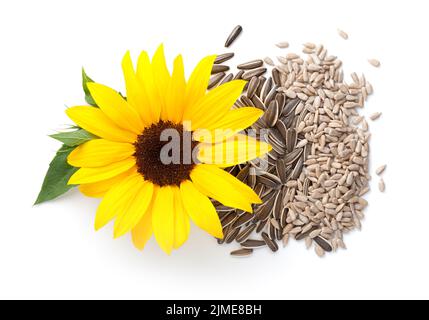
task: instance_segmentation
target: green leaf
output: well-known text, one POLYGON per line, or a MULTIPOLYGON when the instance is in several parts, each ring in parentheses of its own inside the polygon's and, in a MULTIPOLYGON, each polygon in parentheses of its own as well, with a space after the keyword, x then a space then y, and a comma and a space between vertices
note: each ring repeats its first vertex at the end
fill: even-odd
POLYGON ((90 140, 97 138, 96 136, 83 129, 79 129, 75 131, 60 132, 60 133, 50 135, 50 138, 51 137, 59 141, 68 146, 74 147, 84 143, 90 140))
POLYGON ((42 185, 41 190, 35 203, 35 205, 47 201, 54 199, 70 190, 75 185, 69 185, 67 184, 70 178, 78 169, 69 165, 67 162, 67 158, 69 154, 73 151, 75 147, 63 145, 58 151, 55 156, 50 165, 42 185))
POLYGON ((87 85, 87 83, 94 82, 86 73, 83 67, 82 69, 82 84, 85 95, 85 99, 87 103, 95 107, 97 107, 97 106, 92 96, 91 95, 87 85))

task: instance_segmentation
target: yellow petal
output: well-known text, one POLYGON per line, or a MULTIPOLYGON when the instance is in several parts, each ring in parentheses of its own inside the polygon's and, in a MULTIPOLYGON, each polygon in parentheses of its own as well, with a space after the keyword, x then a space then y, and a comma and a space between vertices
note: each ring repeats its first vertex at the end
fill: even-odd
POLYGON ((153 204, 152 213, 152 226, 155 237, 160 247, 168 254, 170 254, 172 250, 174 241, 174 194, 171 186, 166 186, 164 187, 160 187, 157 191, 156 197, 153 204))
POLYGON ((137 138, 136 134, 120 128, 104 114, 102 110, 98 108, 87 106, 77 106, 66 109, 66 113, 70 119, 74 121, 78 126, 102 138, 113 141, 134 143, 137 138))
POLYGON ((145 126, 150 125, 152 120, 150 116, 148 116, 148 110, 149 102, 143 88, 138 81, 136 73, 133 66, 129 51, 125 55, 122 62, 122 67, 126 86, 127 96, 127 102, 136 110, 145 126))
POLYGON ((129 102, 134 101, 134 96, 136 81, 137 80, 136 75, 129 51, 127 51, 123 58, 122 63, 122 68, 125 81, 127 95, 127 101, 129 102))
POLYGON ((140 186, 136 186, 136 191, 135 196, 126 212, 115 220, 114 231, 114 237, 116 238, 121 236, 125 234, 135 227, 136 225, 147 212, 150 206, 153 196, 153 191, 154 187, 151 182, 141 180, 140 186))
POLYGON ((132 230, 132 240, 135 247, 140 250, 143 250, 147 242, 152 236, 153 232, 152 225, 152 212, 148 211, 142 218, 138 223, 132 230))
POLYGON ((216 59, 216 55, 212 55, 204 58, 200 61, 192 73, 189 79, 188 83, 186 87, 186 109, 191 108, 206 94, 207 88, 209 81, 213 64, 215 59, 216 59))
MULTIPOLYGON (((151 237, 153 233, 152 222, 152 210, 153 200, 151 205, 141 219, 137 224, 132 230, 132 240, 135 247, 140 250, 143 250, 147 242, 151 237)), ((154 186, 153 194, 153 198, 155 198, 157 190, 157 186, 154 186)))
POLYGON ((152 67, 154 78, 155 84, 158 90, 158 94, 161 102, 161 119, 163 120, 167 119, 166 106, 165 99, 170 81, 170 75, 166 63, 163 44, 161 44, 156 51, 153 57, 152 62, 152 67))
POLYGON ((225 171, 213 165, 200 164, 195 167, 191 174, 191 178, 196 188, 204 194, 218 201, 226 206, 240 209, 248 212, 252 212, 251 203, 261 203, 260 199, 252 189, 225 171))
POLYGON ((168 88, 166 95, 165 116, 164 120, 169 120, 175 123, 180 123, 182 120, 184 109, 184 104, 186 85, 183 62, 181 54, 175 58, 173 72, 168 88))
POLYGON ((237 134, 223 142, 216 144, 201 143, 199 146, 198 160, 207 164, 215 164, 224 167, 232 166, 238 164, 257 158, 266 153, 271 151, 272 147, 268 144, 246 135, 241 134, 237 134))
POLYGON ((112 178, 97 182, 93 183, 79 185, 79 189, 85 196, 97 198, 101 198, 106 194, 108 190, 121 181, 129 176, 133 173, 137 171, 133 168, 120 174, 112 178))
POLYGON ((221 120, 231 109, 231 108, 242 92, 246 82, 242 80, 235 80, 224 84, 212 90, 206 95, 194 106, 185 110, 183 119, 191 121, 192 130, 201 129, 205 129, 209 128, 221 120))
POLYGON ((184 206, 186 211, 196 225, 213 236, 217 238, 223 238, 223 233, 221 224, 217 213, 212 203, 206 196, 199 192, 191 181, 187 180, 187 181, 181 183, 180 190, 184 206))
POLYGON ((141 133, 144 127, 139 115, 120 95, 118 92, 106 86, 96 83, 88 83, 88 88, 92 96, 99 107, 106 115, 109 118, 120 127, 123 129, 131 131, 137 134, 141 133))
POLYGON ((118 215, 121 215, 125 213, 129 207, 136 194, 136 187, 140 184, 143 179, 143 177, 137 173, 135 173, 122 181, 113 187, 108 191, 103 199, 100 204, 97 210, 95 222, 95 228, 97 231, 118 215))
POLYGON ((120 161, 132 156, 134 154, 135 150, 134 146, 129 143, 124 143, 114 142, 102 139, 94 139, 82 144, 72 151, 68 157, 68 163, 73 166, 78 167, 99 167, 108 165, 112 163, 120 161))
POLYGON ((173 247, 176 249, 183 245, 184 242, 188 239, 190 230, 190 224, 189 217, 184 208, 182 199, 179 188, 173 188, 174 196, 174 214, 175 212, 174 221, 174 240, 173 247))
POLYGON ((151 119, 150 123, 156 123, 160 120, 161 107, 162 105, 160 99, 158 90, 155 83, 154 78, 152 66, 147 52, 143 51, 142 52, 139 57, 137 67, 137 78, 146 95, 148 103, 146 107, 147 113, 147 117, 151 119))
POLYGON ((263 115, 263 111, 257 108, 249 107, 242 107, 244 108, 235 109, 228 112, 225 117, 204 130, 196 130, 193 135, 193 137, 196 141, 205 142, 209 143, 220 142, 232 136, 238 132, 244 129, 249 127, 263 115))
POLYGON ((68 184, 76 185, 81 184, 86 184, 101 181, 112 178, 126 171, 135 166, 136 162, 134 157, 131 157, 124 160, 117 162, 111 164, 106 166, 93 168, 81 168, 75 173, 70 177, 68 184))

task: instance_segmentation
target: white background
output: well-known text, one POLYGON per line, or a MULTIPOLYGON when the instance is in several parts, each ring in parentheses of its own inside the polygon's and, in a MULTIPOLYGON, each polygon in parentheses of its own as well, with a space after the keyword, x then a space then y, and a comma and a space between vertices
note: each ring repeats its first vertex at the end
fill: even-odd
POLYGON ((15 1, 0 2, 0 86, 1 90, 0 161, 0 298, 204 298, 282 299, 315 298, 429 298, 428 213, 427 135, 429 108, 427 101, 429 80, 427 30, 429 30, 426 1, 193 1, 45 1, 15 1), (241 24, 245 30, 232 48, 236 53, 235 63, 268 55, 274 57, 282 53, 273 43, 288 40, 296 52, 305 41, 322 42, 345 62, 345 72, 364 72, 376 90, 367 107, 368 112, 383 111, 383 117, 372 124, 371 167, 389 163, 385 175, 387 190, 383 195, 376 188, 378 179, 374 176, 362 232, 356 232, 346 237, 347 250, 320 259, 300 243, 294 243, 275 254, 263 249, 246 259, 230 258, 229 251, 236 245, 219 247, 214 240, 194 228, 187 244, 170 256, 165 255, 152 239, 143 253, 134 249, 128 236, 113 241, 111 225, 96 233, 93 224, 97 201, 72 192, 54 202, 32 207, 48 165, 59 144, 46 136, 70 123, 64 114, 65 106, 83 104, 80 69, 85 66, 89 75, 100 82, 122 90, 121 58, 129 48, 135 58, 142 48, 153 52, 161 41, 165 44, 168 60, 183 52, 188 73, 199 59, 208 54, 225 52, 222 44, 235 24, 241 24), (379 58, 383 65, 379 70, 368 65, 367 58, 379 58), (335 32, 338 27, 347 31, 351 38, 345 42, 335 32))

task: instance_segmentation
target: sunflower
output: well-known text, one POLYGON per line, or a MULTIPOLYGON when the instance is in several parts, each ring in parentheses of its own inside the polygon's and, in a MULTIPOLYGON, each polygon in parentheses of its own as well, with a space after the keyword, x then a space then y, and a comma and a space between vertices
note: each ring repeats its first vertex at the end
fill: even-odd
POLYGON ((175 58, 172 74, 167 68, 162 44, 151 59, 146 52, 141 52, 135 69, 128 51, 124 57, 122 63, 126 89, 126 98, 116 91, 102 84, 88 82, 88 89, 97 106, 78 106, 67 108, 66 113, 75 124, 98 137, 79 146, 70 154, 67 160, 70 165, 79 168, 67 183, 79 186, 80 191, 87 196, 103 198, 96 212, 95 229, 100 229, 113 219, 115 239, 131 231, 133 244, 139 249, 143 249, 147 241, 154 235, 159 246, 168 254, 179 247, 187 240, 190 230, 190 218, 199 227, 215 237, 223 238, 222 227, 216 211, 210 198, 230 207, 252 212, 252 204, 262 203, 253 190, 222 169, 240 163, 253 159, 269 151, 269 145, 240 133, 260 117, 263 111, 252 107, 233 109, 233 105, 242 92, 246 81, 236 80, 221 85, 207 93, 207 87, 213 64, 216 56, 209 56, 201 60, 192 73, 188 81, 185 80, 183 61, 181 55, 175 58), (159 157, 168 142, 162 139, 163 132, 174 130, 184 144, 188 140, 189 152, 182 152, 179 162, 166 163, 159 157), (192 155, 196 155, 195 160, 184 161, 192 155))

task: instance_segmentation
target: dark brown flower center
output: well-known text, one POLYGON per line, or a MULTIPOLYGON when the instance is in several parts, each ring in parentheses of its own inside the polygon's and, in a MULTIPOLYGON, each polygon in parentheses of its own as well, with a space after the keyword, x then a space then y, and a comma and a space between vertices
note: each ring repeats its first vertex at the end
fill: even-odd
POLYGON ((161 121, 144 129, 144 130, 135 143, 135 155, 138 171, 146 179, 159 186, 174 185, 180 186, 180 183, 190 178, 190 174, 195 165, 195 162, 192 155, 199 142, 192 141, 192 133, 184 130, 182 125, 176 124, 169 121, 161 121))

